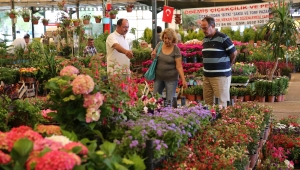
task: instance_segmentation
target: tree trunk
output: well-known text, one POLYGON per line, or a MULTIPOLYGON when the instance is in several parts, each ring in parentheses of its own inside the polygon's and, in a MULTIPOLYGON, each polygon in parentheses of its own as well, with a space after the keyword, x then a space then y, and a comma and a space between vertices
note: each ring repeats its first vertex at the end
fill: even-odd
POLYGON ((272 69, 269 75, 268 74, 268 78, 271 82, 273 79, 273 77, 278 65, 278 57, 276 57, 276 60, 272 69))

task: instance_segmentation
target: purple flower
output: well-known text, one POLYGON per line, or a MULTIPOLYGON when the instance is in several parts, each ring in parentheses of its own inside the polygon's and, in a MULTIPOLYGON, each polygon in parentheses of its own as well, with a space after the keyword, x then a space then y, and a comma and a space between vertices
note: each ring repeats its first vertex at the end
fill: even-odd
POLYGON ((156 148, 156 150, 160 150, 161 149, 161 145, 157 145, 156 148))
POLYGON ((138 140, 133 140, 130 145, 130 148, 136 147, 138 144, 139 143, 138 140))
POLYGON ((158 129, 157 134, 159 137, 162 136, 162 132, 163 131, 159 130, 158 129))
POLYGON ((119 145, 120 143, 120 141, 116 139, 115 138, 114 143, 115 143, 119 145))

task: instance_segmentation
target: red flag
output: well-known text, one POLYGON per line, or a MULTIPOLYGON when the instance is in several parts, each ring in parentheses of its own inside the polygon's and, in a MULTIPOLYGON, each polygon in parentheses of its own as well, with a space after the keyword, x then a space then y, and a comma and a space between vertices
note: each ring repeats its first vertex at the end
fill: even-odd
POLYGON ((163 14, 162 21, 164 22, 171 23, 172 21, 174 8, 169 6, 164 6, 163 9, 163 14))

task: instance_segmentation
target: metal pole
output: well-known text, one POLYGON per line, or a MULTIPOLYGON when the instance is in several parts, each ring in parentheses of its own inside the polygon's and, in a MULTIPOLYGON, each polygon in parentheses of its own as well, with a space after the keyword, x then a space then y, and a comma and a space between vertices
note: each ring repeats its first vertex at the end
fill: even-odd
POLYGON ((79 19, 79 0, 76 2, 76 9, 77 19, 79 19))
MULTIPOLYGON (((46 11, 46 8, 44 6, 43 10, 44 12, 43 13, 43 17, 46 18, 46 13, 45 15, 46 11)), ((46 26, 44 26, 44 35, 46 36, 47 35, 46 30, 46 26)))
POLYGON ((153 162, 153 141, 151 140, 146 140, 145 155, 144 155, 146 159, 145 160, 144 162, 146 167, 146 170, 152 170, 154 169, 153 162))
MULTIPOLYGON (((16 31, 15 20, 17 18, 15 18, 13 19, 12 20, 12 32, 13 40, 17 39, 16 38, 16 31)), ((14 0, 11 0, 11 8, 13 11, 15 7, 14 0)))
POLYGON ((157 39, 157 2, 156 0, 152 0, 152 48, 154 49, 156 45, 157 39))
MULTIPOLYGON (((165 6, 168 6, 168 0, 165 0, 165 6)), ((166 21, 165 23, 165 28, 168 28, 168 24, 169 25, 166 21)), ((172 17, 173 17, 173 16, 172 15, 172 17)))
MULTIPOLYGON (((34 32, 34 26, 33 22, 31 22, 32 28, 32 38, 36 37, 33 35, 35 35, 34 32)), ((34 9, 35 8, 31 7, 30 8, 32 12, 32 14, 31 19, 33 17, 33 13, 34 9)))

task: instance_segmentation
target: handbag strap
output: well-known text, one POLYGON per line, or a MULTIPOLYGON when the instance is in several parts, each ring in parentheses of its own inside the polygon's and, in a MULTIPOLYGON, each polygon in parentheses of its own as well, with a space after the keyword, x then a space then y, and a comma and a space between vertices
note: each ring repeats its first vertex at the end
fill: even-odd
POLYGON ((158 56, 161 51, 161 50, 163 43, 161 41, 158 47, 158 49, 156 54, 156 58, 158 58, 158 56))

